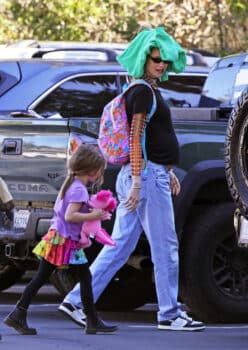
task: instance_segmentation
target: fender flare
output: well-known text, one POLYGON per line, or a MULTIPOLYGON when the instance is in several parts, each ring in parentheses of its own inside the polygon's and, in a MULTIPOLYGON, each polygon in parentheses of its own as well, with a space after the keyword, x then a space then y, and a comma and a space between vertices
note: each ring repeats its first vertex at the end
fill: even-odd
POLYGON ((213 180, 222 180, 226 182, 225 169, 224 164, 224 160, 205 160, 207 161, 202 161, 196 164, 189 170, 181 183, 181 190, 179 196, 175 197, 174 201, 175 221, 176 229, 179 239, 181 238, 181 232, 185 223, 186 219, 199 190, 203 185, 213 180))

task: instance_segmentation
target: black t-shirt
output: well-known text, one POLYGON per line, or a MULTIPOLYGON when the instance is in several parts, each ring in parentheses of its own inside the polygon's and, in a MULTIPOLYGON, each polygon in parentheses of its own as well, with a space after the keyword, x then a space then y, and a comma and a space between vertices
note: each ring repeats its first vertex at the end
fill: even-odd
MULTIPOLYGON (((170 110, 166 103, 164 101, 158 89, 154 89, 157 101, 157 108, 146 129, 146 150, 148 159, 155 163, 166 165, 174 165, 179 163, 179 146, 174 129, 172 124, 170 110)), ((153 96, 151 90, 146 85, 139 85, 130 89, 126 94, 126 109, 129 123, 131 126, 132 115, 139 113, 149 113, 151 109, 153 96)))

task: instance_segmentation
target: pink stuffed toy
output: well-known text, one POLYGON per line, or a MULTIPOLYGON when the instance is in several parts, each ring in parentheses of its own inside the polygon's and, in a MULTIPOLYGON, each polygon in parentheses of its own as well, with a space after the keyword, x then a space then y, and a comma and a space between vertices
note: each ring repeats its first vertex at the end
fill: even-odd
MULTIPOLYGON (((108 233, 101 226, 101 220, 94 220, 92 221, 87 221, 83 223, 81 231, 81 239, 78 241, 85 247, 89 247, 91 244, 90 236, 94 236, 97 241, 103 244, 107 244, 111 246, 116 246, 116 243, 112 239, 108 233)), ((110 211, 112 211, 116 208, 117 204, 116 200, 113 196, 111 190, 102 190, 95 194, 90 197, 89 204, 92 208, 103 209, 107 212, 104 220, 107 220, 111 218, 111 214, 110 211)))

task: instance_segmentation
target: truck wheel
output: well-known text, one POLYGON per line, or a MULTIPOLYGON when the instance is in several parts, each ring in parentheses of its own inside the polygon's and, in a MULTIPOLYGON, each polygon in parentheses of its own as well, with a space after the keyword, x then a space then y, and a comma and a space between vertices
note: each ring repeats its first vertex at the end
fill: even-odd
POLYGON ((238 207, 242 210, 244 214, 248 214, 248 89, 245 89, 237 102, 236 106, 232 111, 228 122, 225 145, 225 168, 228 186, 234 200, 238 207))
MULTIPOLYGON (((122 311, 129 310, 142 306, 148 302, 151 292, 152 287, 151 280, 151 273, 149 273, 145 270, 141 271, 130 266, 125 265, 115 276, 97 302, 97 307, 102 310, 122 311)), ((73 288, 76 282, 76 278, 67 270, 55 270, 50 279, 51 282, 63 297, 73 288)))
POLYGON ((0 262, 0 291, 4 290, 10 287, 16 283, 22 276, 24 274, 25 270, 18 269, 17 267, 9 262, 0 262))
POLYGON ((180 266, 181 276, 181 295, 182 299, 197 318, 206 322, 247 322, 248 318, 248 250, 237 246, 233 224, 234 205, 230 202, 213 206, 199 217, 186 228, 180 249, 181 255, 180 266))

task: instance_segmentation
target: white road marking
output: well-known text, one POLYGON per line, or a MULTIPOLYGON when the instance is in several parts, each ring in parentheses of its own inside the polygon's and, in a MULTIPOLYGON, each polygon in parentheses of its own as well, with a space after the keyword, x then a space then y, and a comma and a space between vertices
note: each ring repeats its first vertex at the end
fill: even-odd
MULTIPOLYGON (((206 325, 206 329, 237 329, 239 328, 248 329, 248 324, 244 325, 239 324, 235 325, 226 326, 218 325, 214 326, 208 325, 206 325)), ((128 327, 133 328, 157 328, 157 326, 153 325, 128 325, 128 327)))

